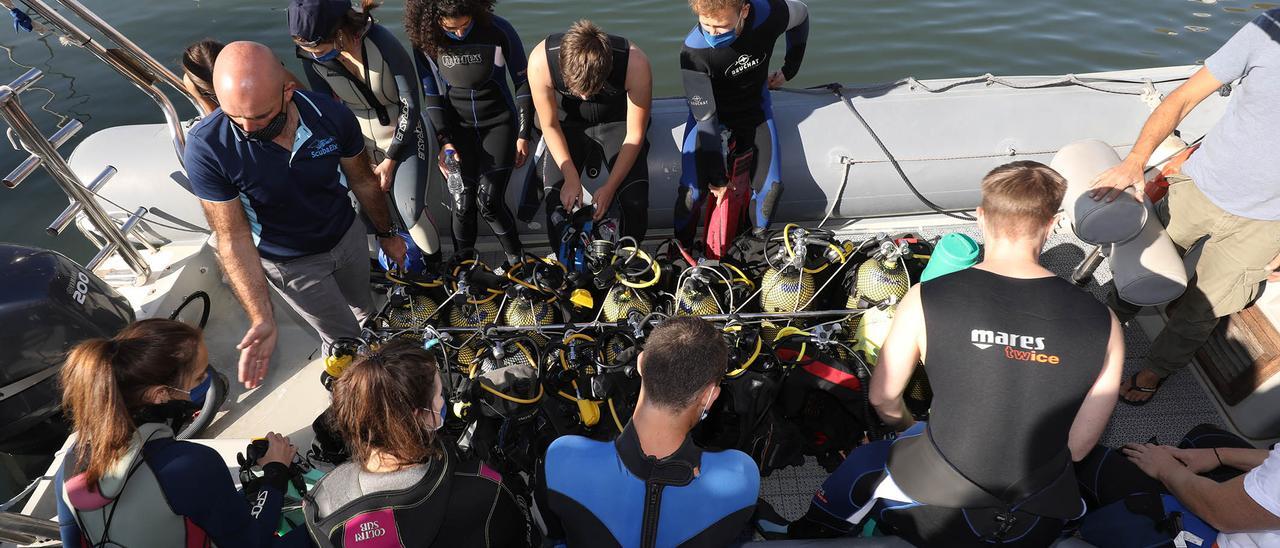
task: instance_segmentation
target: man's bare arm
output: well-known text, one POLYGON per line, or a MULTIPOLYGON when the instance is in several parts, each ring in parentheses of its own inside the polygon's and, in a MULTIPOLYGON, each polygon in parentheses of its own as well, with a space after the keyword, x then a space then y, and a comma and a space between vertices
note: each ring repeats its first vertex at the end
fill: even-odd
POLYGON ((542 138, 546 146, 546 151, 564 176, 561 203, 568 211, 572 209, 573 203, 565 204, 566 201, 581 200, 581 183, 577 168, 573 162, 563 130, 558 119, 559 107, 556 102, 556 93, 546 58, 545 41, 534 48, 530 55, 528 70, 529 84, 534 105, 542 132, 542 138))
POLYGON ((1177 500, 1182 503, 1195 515, 1202 518, 1214 528, 1225 533, 1280 529, 1280 518, 1259 505, 1244 489, 1244 475, 1222 483, 1196 474, 1184 467, 1169 467, 1169 471, 1160 478, 1177 500))
POLYGON ((275 344, 275 323, 265 275, 258 252, 253 242, 249 224, 240 201, 212 202, 202 200, 201 204, 217 241, 217 251, 222 267, 230 282, 231 288, 241 303, 250 321, 250 327, 240 345, 239 380, 249 388, 255 387, 265 375, 275 344))
POLYGON ((646 55, 633 45, 630 50, 626 84, 628 102, 627 109, 627 127, 624 141, 606 184, 610 188, 615 189, 629 173, 637 160, 645 139, 649 121, 652 101, 652 76, 650 64, 646 55))
POLYGON ((380 187, 376 176, 371 169, 371 162, 367 150, 351 158, 341 158, 340 164, 349 186, 377 231, 387 231, 394 228, 384 193, 380 187))
POLYGON ((906 406, 903 395, 922 355, 920 341, 924 339, 925 326, 920 297, 920 285, 911 288, 897 307, 892 325, 879 354, 879 359, 870 383, 869 398, 877 413, 886 425, 897 431, 905 430, 913 424, 914 420, 906 406))
POLYGON ((1076 415, 1069 433, 1068 445, 1074 461, 1079 462, 1090 452, 1097 443, 1111 416, 1119 396, 1119 386, 1123 368, 1125 355, 1124 337, 1122 328, 1114 315, 1109 313, 1111 329, 1103 367, 1076 415))
POLYGON ((1147 163, 1156 149, 1177 127, 1182 120, 1210 95, 1223 85, 1203 66, 1192 77, 1170 93, 1151 114, 1144 125, 1136 142, 1123 162, 1100 175, 1094 182, 1090 196, 1095 199, 1113 200, 1123 189, 1137 185, 1140 191, 1145 182, 1143 175, 1147 163))

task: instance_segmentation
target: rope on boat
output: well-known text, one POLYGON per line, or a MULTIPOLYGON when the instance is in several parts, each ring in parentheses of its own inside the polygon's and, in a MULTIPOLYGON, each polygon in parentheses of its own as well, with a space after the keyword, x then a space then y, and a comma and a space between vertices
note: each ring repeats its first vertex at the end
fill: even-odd
POLYGON ((1073 85, 1105 93, 1140 96, 1149 93, 1156 84, 1184 82, 1191 76, 1153 80, 1145 78, 1140 80, 1109 78, 1082 78, 1074 74, 1069 74, 1049 79, 1027 82, 1022 82, 988 73, 981 76, 954 81, 935 87, 931 87, 914 77, 907 77, 895 81, 865 86, 851 87, 840 84, 831 84, 801 89, 789 88, 778 90, 794 93, 821 95, 828 94, 833 87, 838 87, 844 92, 862 94, 885 91, 901 87, 933 93, 943 93, 962 86, 977 84, 998 85, 1014 89, 1035 89, 1073 85), (1101 84, 1124 84, 1129 86, 1123 88, 1105 87, 1101 84), (1131 86, 1142 86, 1138 89, 1131 89, 1131 86))

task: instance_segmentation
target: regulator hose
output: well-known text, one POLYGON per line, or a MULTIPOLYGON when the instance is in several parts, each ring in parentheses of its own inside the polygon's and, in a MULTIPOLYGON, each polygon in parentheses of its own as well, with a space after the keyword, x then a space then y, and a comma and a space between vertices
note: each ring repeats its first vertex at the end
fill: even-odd
POLYGON ((203 291, 196 291, 186 297, 178 307, 169 316, 168 320, 176 320, 184 309, 196 299, 202 300, 203 307, 200 319, 198 323, 198 327, 203 330, 207 324, 209 318, 211 306, 211 300, 208 294, 203 291))

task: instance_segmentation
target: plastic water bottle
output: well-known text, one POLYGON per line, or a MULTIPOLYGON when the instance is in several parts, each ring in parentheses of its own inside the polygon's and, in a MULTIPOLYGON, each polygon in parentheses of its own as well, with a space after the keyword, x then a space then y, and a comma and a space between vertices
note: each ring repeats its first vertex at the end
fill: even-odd
POLYGON ((444 162, 446 170, 446 181, 449 192, 454 195, 459 195, 463 193, 464 189, 460 163, 455 150, 446 150, 444 162))

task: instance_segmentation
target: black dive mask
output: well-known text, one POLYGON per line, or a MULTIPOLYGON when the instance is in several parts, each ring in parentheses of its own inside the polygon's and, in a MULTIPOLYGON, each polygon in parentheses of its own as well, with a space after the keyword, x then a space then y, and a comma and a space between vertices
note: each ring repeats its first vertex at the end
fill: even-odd
POLYGON ((146 405, 141 407, 131 415, 136 424, 142 424, 155 422, 168 424, 175 433, 180 432, 186 425, 191 423, 196 413, 200 411, 201 407, 191 401, 174 399, 163 403, 146 405))
POLYGON ((265 127, 252 131, 243 131, 247 139, 266 142, 271 141, 282 133, 287 122, 287 107, 282 98, 282 105, 278 114, 271 119, 265 127))

